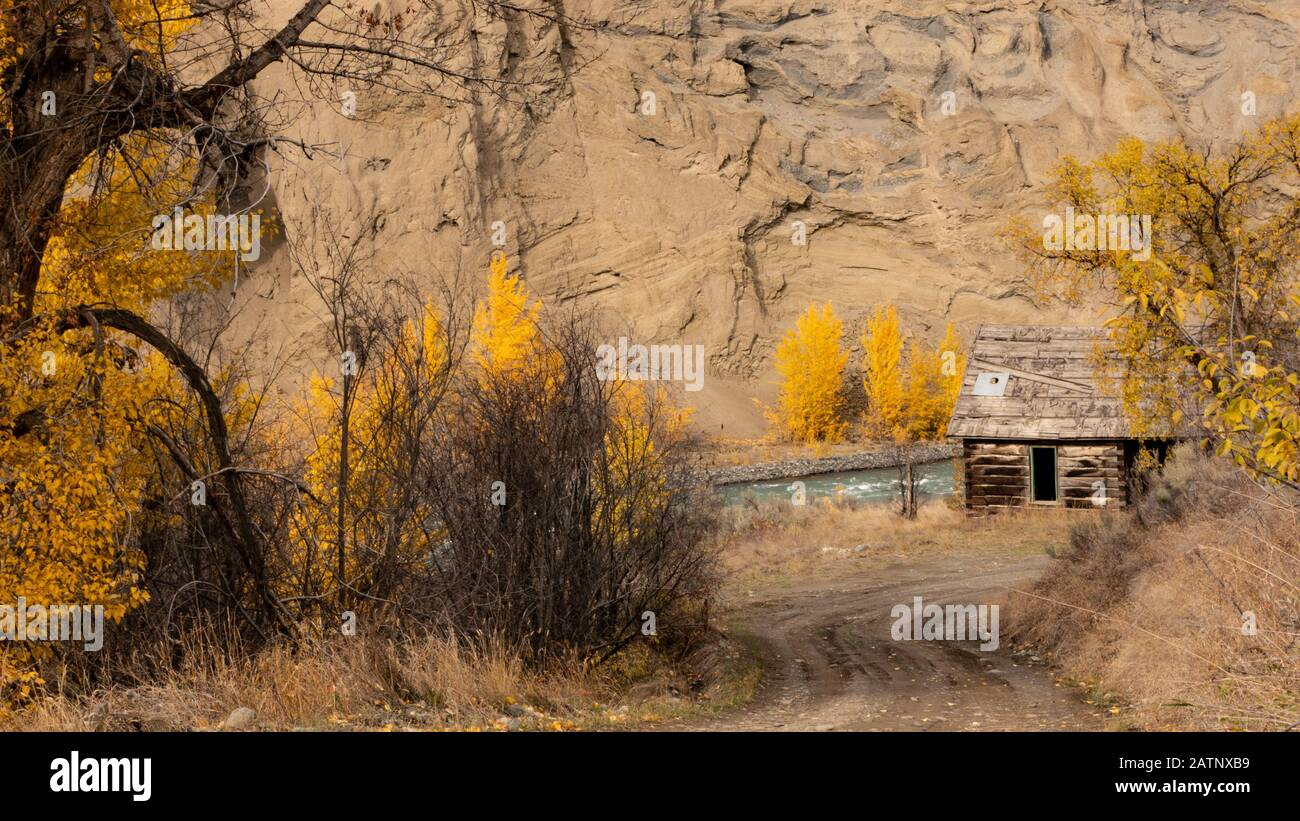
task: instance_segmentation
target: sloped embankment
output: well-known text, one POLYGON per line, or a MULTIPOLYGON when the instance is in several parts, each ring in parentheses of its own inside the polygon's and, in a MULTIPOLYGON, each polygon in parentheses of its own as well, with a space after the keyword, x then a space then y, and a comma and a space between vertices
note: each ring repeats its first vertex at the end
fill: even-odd
POLYGON ((1259 486, 1232 465, 1182 450, 1135 511, 1086 519, 1074 527, 1069 544, 1037 583, 1012 596, 1023 606, 1011 608, 1007 626, 1013 639, 1051 652, 1069 674, 1131 705, 1130 724, 1149 729, 1289 729, 1300 720, 1300 493, 1259 486))

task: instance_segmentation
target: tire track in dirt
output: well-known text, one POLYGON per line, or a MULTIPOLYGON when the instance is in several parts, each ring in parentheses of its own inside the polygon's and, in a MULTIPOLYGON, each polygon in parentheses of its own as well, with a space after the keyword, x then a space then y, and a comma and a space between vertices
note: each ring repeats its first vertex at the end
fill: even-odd
POLYGON ((919 595, 928 604, 1000 604, 1003 622, 1015 601, 1005 599, 1008 588, 1029 583, 1045 567, 1045 558, 969 556, 903 562, 762 594, 739 607, 740 636, 763 660, 764 672, 758 695, 749 705, 709 718, 667 725, 663 729, 798 731, 823 730, 1102 730, 1107 716, 1102 709, 1084 702, 1076 689, 1056 685, 1051 669, 1007 650, 980 651, 977 642, 892 641, 890 609, 919 595))

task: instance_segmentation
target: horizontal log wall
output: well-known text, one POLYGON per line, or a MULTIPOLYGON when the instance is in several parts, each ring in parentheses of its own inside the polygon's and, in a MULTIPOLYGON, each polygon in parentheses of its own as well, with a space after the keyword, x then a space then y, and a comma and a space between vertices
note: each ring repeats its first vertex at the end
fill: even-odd
POLYGON ((1094 508, 1094 493, 1099 489, 1094 483, 1104 483, 1104 507, 1124 507, 1128 502, 1128 466, 1122 442, 1070 443, 1050 440, 1038 442, 996 442, 965 440, 962 449, 963 475, 967 508, 973 510, 1019 507, 1031 505, 1029 448, 1036 446, 1052 446, 1057 448, 1057 474, 1058 502, 1067 508, 1094 508))
POLYGON ((1124 507, 1128 501, 1127 473, 1123 445, 1117 442, 1084 445, 1070 444, 1057 444, 1058 495, 1066 507, 1124 507), (1094 504, 1094 493, 1102 489, 1097 482, 1104 482, 1104 497, 1100 498, 1101 504, 1094 504))
POLYGON ((1023 444, 1007 443, 975 442, 968 440, 963 443, 963 470, 965 482, 966 504, 969 509, 1020 507, 1028 504, 1030 471, 1027 448, 1023 444))

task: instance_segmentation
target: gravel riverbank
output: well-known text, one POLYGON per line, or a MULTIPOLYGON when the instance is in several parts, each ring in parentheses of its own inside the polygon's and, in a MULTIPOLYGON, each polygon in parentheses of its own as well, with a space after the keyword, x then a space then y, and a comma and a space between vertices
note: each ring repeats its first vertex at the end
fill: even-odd
POLYGON ((884 450, 814 458, 803 458, 715 468, 708 471, 711 484, 722 485, 808 476, 818 474, 892 467, 907 461, 918 463, 941 461, 953 458, 959 452, 956 444, 930 442, 910 444, 884 450))

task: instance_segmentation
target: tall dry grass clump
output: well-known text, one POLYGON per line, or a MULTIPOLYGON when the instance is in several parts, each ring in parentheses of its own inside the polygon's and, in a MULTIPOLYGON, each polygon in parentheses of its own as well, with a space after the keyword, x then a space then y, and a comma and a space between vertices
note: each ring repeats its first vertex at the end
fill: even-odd
POLYGON ((220 729, 236 709, 252 709, 254 717, 244 729, 459 729, 490 726, 515 705, 529 705, 528 714, 539 728, 588 710, 595 697, 607 689, 607 680, 577 664, 557 664, 545 671, 532 670, 524 655, 501 640, 462 637, 443 631, 402 638, 370 632, 347 638, 313 639, 294 646, 282 642, 255 653, 235 653, 220 640, 228 634, 195 630, 180 640, 181 652, 173 642, 139 649, 134 661, 119 668, 119 682, 75 699, 56 692, 39 698, 22 710, 11 713, 3 726, 9 730, 107 731, 220 729), (124 672, 128 665, 135 671, 134 680, 124 672))
POLYGON ((1132 723, 1143 728, 1286 730, 1300 722, 1300 493, 1259 485, 1230 463, 1183 448, 1132 511, 1081 521, 1072 531, 1069 546, 1037 584, 1022 593, 1007 628, 1015 640, 1052 652, 1070 674, 1132 704, 1132 723))

